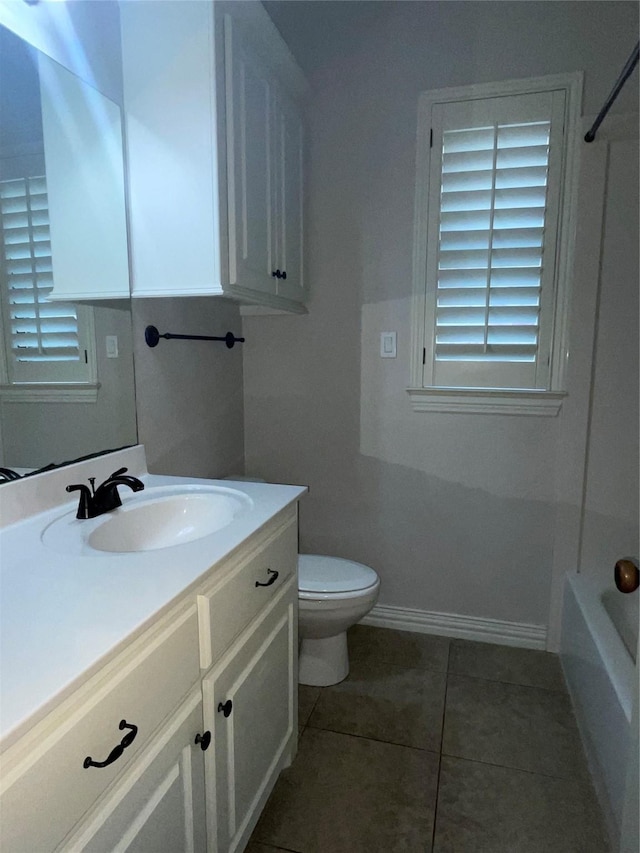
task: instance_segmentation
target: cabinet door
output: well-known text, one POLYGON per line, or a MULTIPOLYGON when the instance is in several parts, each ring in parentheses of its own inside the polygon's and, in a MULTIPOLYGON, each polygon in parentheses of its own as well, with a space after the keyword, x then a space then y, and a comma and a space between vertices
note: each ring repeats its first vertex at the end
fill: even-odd
POLYGON ((206 726, 213 732, 215 749, 206 755, 207 801, 211 805, 208 829, 210 850, 227 853, 243 849, 282 766, 290 760, 297 729, 296 692, 296 645, 294 587, 290 583, 287 591, 254 630, 247 632, 221 664, 203 682, 206 726))
POLYGON ((120 6, 123 60, 123 79, 129 192, 128 196, 132 263, 132 296, 137 297, 160 297, 220 294, 224 246, 219 239, 228 230, 218 204, 218 160, 216 128, 224 123, 224 115, 216 109, 216 73, 214 46, 213 4, 204 2, 166 2, 156 3, 126 2, 120 6))
POLYGON ((275 235, 275 264, 287 277, 277 279, 277 295, 300 302, 305 300, 303 273, 303 126, 300 114, 284 95, 277 93, 274 97, 273 123, 274 127, 274 167, 275 189, 274 193, 275 235))
POLYGON ((226 14, 224 20, 226 96, 228 205, 229 217, 229 272, 230 284, 262 292, 275 293, 276 280, 272 275, 272 215, 271 206, 272 184, 271 84, 252 51, 249 43, 239 24, 226 14))
POLYGON ((199 688, 180 708, 168 725, 158 732, 150 747, 59 849, 75 853, 86 849, 96 853, 111 851, 134 853, 197 853, 206 851, 205 793, 204 784, 204 752, 194 741, 196 734, 202 732, 202 700, 199 688))

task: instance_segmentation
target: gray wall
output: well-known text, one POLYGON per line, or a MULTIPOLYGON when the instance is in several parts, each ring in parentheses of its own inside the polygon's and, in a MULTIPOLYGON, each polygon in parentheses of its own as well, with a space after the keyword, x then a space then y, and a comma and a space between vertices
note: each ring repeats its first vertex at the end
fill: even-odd
MULTIPOLYGON (((312 294, 308 317, 245 318, 245 434, 247 471, 277 481, 308 483, 312 489, 301 505, 301 550, 326 552, 368 562, 382 575, 382 604, 540 625, 548 623, 557 487, 555 473, 560 419, 412 412, 407 396, 417 93, 430 88, 578 70, 585 70, 585 112, 597 112, 634 43, 638 21, 635 3, 397 3, 362 4, 361 19, 352 4, 267 3, 278 25, 310 75, 307 271, 312 294), (379 360, 379 332, 398 331, 398 359, 379 360)), ((625 91, 616 109, 636 110, 637 82, 625 91)))
POLYGON ((237 344, 230 350, 223 342, 163 340, 153 349, 144 343, 144 328, 151 323, 162 333, 221 336, 231 331, 240 336, 241 324, 238 305, 227 299, 194 297, 178 299, 133 299, 134 344, 139 441, 145 445, 148 467, 151 472, 184 476, 217 477, 244 472, 243 414, 243 344, 237 344))

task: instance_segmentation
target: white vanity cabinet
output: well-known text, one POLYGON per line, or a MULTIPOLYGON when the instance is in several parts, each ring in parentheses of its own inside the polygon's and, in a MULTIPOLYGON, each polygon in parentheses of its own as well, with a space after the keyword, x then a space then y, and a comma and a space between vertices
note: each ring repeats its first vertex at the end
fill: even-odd
POLYGON ((229 853, 243 850, 281 769, 293 760, 297 745, 297 512, 295 504, 284 509, 225 558, 105 664, 94 668, 83 683, 4 744, 0 793, 0 849, 5 853, 60 851, 138 851, 142 853, 229 853))
POLYGON ((304 312, 305 291, 302 273, 302 121, 297 103, 306 87, 301 73, 262 5, 256 2, 151 0, 121 3, 126 143, 128 157, 133 297, 208 295, 227 296, 248 304, 293 312, 304 312))

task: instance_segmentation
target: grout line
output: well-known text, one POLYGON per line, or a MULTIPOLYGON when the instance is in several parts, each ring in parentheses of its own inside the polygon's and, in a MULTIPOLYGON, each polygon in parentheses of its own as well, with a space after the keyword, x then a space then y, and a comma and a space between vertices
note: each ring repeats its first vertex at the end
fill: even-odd
POLYGON ((434 851, 435 843, 440 781, 442 766, 443 744, 447 699, 449 675, 449 668, 451 653, 451 642, 449 642, 447 653, 447 662, 445 682, 445 688, 443 700, 440 734, 440 746, 438 756, 438 766, 435 795, 432 830, 431 841, 431 850, 434 851))
POLYGON ((350 737, 366 740, 378 743, 390 745, 421 752, 425 752, 434 755, 439 755, 438 750, 424 748, 388 740, 384 740, 368 735, 362 735, 351 732, 347 732, 332 728, 325 728, 309 724, 304 728, 311 728, 317 731, 323 731, 350 737))
POLYGON ((281 851, 285 851, 285 853, 304 853, 304 851, 295 850, 294 848, 286 847, 282 847, 272 844, 268 841, 262 841, 257 839, 253 839, 252 843, 262 846, 270 847, 276 850, 281 851))
MULTIPOLYGON (((444 668, 433 665, 432 666, 422 665, 408 667, 405 662, 381 658, 375 658, 363 656, 357 656, 350 658, 354 663, 368 665, 376 666, 380 664, 384 666, 411 672, 422 673, 428 672, 430 673, 447 675, 446 667, 444 668)), ((338 685, 331 685, 327 688, 320 689, 329 689, 338 685)), ((340 684, 345 682, 339 682, 340 684)))
POLYGON ((574 782, 578 784, 583 784, 586 779, 580 774, 576 774, 568 776, 559 776, 535 770, 531 770, 511 765, 499 764, 488 761, 484 761, 450 753, 443 753, 442 757, 452 758, 470 763, 479 764, 496 768, 525 773, 536 776, 567 782, 574 782))
POLYGON ((568 690, 564 687, 556 688, 539 685, 534 685, 516 681, 477 675, 453 671, 455 672, 448 672, 447 675, 478 681, 483 681, 540 690, 550 693, 556 693, 569 696, 568 690))
POLYGON ((307 716, 307 720, 301 728, 306 728, 313 713, 322 694, 322 691, 326 688, 319 688, 319 692, 314 702, 308 715, 307 716))

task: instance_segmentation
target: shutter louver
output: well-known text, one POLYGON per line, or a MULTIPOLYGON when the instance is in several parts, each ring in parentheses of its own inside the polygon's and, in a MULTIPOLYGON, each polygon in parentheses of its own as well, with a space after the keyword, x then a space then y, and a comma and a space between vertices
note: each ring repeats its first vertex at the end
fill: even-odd
POLYGON ((53 282, 46 183, 45 177, 29 177, 0 182, 0 219, 2 227, 5 288, 4 298, 8 314, 8 329, 11 339, 11 353, 16 362, 25 363, 79 362, 81 358, 77 311, 72 304, 47 302, 47 296, 52 292, 53 282))
POLYGON ((538 348, 541 280, 542 273, 549 160, 550 121, 539 121, 517 124, 497 124, 487 127, 444 131, 443 137, 436 301, 436 328, 435 357, 437 361, 504 362, 535 362, 538 348))

